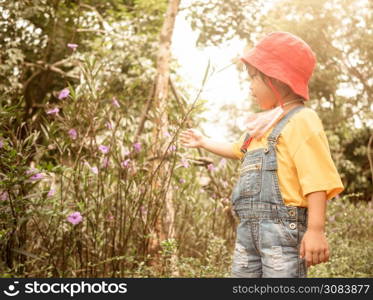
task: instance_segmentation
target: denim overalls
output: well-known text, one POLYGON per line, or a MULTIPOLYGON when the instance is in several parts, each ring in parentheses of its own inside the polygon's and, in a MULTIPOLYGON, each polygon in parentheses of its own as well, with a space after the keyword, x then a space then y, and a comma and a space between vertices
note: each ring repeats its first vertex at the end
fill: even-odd
POLYGON ((241 221, 237 228, 237 234, 231 270, 231 277, 307 277, 307 268, 305 259, 299 257, 300 242, 307 228, 307 207, 285 206, 279 187, 277 172, 276 146, 277 140, 282 130, 292 115, 305 107, 301 105, 290 110, 275 126, 267 139, 268 143, 267 148, 263 148, 247 151, 241 160, 240 173, 239 179, 233 189, 231 198, 233 209, 241 221))

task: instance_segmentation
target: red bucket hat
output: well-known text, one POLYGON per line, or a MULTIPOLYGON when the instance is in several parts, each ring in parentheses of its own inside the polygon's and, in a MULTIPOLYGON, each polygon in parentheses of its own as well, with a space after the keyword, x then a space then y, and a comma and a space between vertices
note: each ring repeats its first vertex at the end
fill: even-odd
MULTIPOLYGON (((316 64, 316 56, 308 44, 300 38, 288 32, 272 32, 266 36, 253 48, 243 54, 239 59, 253 66, 266 75, 279 80, 288 85, 296 94, 301 96, 309 101, 309 96, 308 83, 311 77, 316 64)), ((269 83, 280 103, 283 104, 281 96, 269 80, 269 83)))

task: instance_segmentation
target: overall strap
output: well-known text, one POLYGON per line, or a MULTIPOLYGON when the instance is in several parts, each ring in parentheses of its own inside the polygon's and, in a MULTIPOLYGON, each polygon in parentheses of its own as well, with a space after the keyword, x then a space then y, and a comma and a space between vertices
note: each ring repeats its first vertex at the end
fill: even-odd
POLYGON ((303 105, 299 106, 297 106, 286 113, 284 117, 276 124, 272 131, 269 135, 267 139, 268 140, 268 144, 275 145, 277 142, 278 137, 280 136, 281 132, 287 123, 290 118, 297 112, 306 107, 303 105))
POLYGON ((290 118, 298 111, 306 107, 302 105, 294 108, 287 112, 282 118, 274 127, 272 131, 269 135, 267 139, 268 143, 268 147, 263 151, 266 155, 266 159, 264 167, 265 170, 277 170, 277 162, 275 146, 277 142, 278 137, 290 118))

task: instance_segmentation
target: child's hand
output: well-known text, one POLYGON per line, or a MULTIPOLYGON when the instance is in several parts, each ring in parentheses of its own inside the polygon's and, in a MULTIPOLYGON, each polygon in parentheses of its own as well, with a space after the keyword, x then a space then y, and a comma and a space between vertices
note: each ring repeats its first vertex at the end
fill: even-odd
POLYGON ((307 230, 303 236, 301 243, 300 252, 301 259, 305 257, 307 263, 307 267, 318 264, 323 262, 327 262, 329 259, 329 246, 327 241, 325 235, 324 231, 311 230, 307 230))
POLYGON ((180 133, 180 141, 182 142, 183 146, 190 148, 198 148, 202 146, 202 144, 204 137, 198 130, 194 129, 188 129, 180 133))

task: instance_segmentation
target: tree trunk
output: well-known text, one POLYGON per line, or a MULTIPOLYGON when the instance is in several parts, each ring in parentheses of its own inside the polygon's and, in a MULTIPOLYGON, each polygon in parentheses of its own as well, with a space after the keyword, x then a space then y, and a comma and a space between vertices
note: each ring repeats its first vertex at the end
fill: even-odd
MULTIPOLYGON (((167 112, 167 106, 169 85, 169 64, 171 56, 171 41, 177 13, 179 8, 180 0, 169 0, 167 11, 164 20, 160 35, 160 42, 159 51, 157 57, 157 71, 155 80, 154 101, 153 109, 155 109, 155 114, 153 136, 153 142, 152 153, 154 157, 161 158, 164 151, 167 145, 164 138, 164 132, 167 131, 169 126, 167 112)), ((162 260, 158 252, 161 248, 160 243, 164 240, 175 238, 175 227, 174 220, 175 212, 173 200, 173 188, 166 190, 165 194, 161 193, 161 196, 156 203, 159 205, 160 211, 153 229, 153 234, 150 239, 148 246, 148 253, 150 253, 152 258, 151 265, 162 268, 162 260)), ((152 191, 158 192, 167 186, 168 178, 168 174, 171 166, 169 161, 165 160, 156 177, 153 181, 152 191)), ((177 256, 174 252, 170 257, 172 276, 180 276, 176 266, 177 260, 177 256)), ((160 159, 153 160, 153 170, 159 165, 160 159)))

